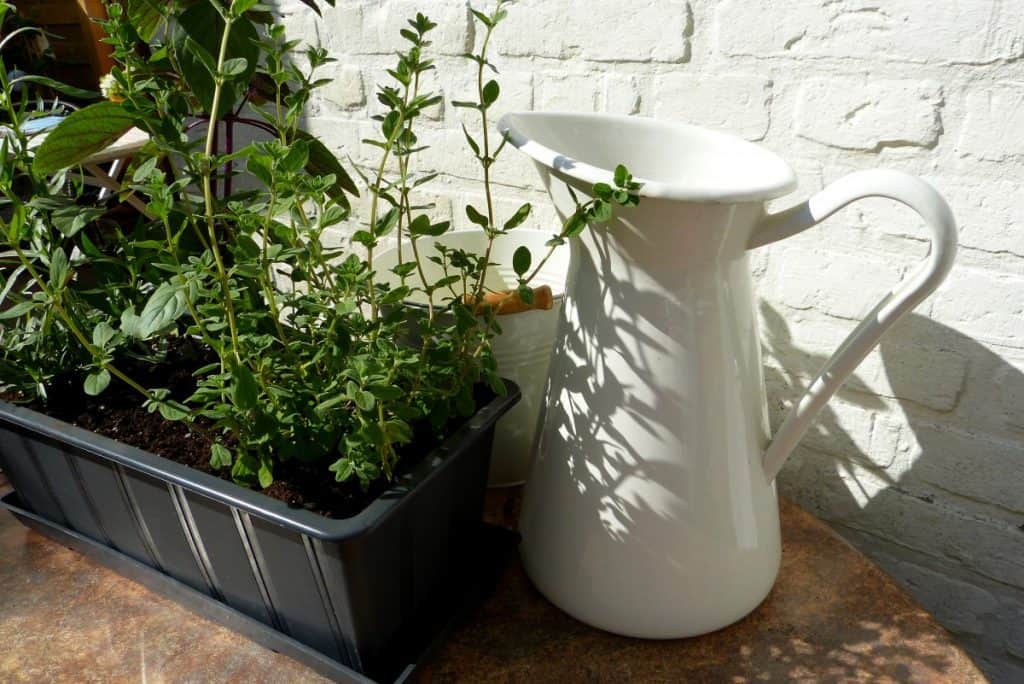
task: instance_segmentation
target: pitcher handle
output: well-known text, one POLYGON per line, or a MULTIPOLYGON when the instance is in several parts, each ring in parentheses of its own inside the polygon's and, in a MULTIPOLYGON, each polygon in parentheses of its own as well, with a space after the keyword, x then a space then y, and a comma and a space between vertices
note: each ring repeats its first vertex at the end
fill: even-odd
POLYGON ((791 409, 763 455, 763 467, 769 482, 775 478, 783 464, 821 409, 897 320, 915 307, 936 289, 950 272, 957 249, 957 229, 952 211, 941 195, 924 180, 902 172, 887 170, 869 170, 852 173, 834 182, 802 204, 766 217, 755 230, 747 247, 752 249, 786 238, 817 224, 855 200, 871 197, 885 197, 907 205, 922 217, 932 232, 930 253, 924 264, 909 278, 889 292, 860 324, 850 333, 791 409))

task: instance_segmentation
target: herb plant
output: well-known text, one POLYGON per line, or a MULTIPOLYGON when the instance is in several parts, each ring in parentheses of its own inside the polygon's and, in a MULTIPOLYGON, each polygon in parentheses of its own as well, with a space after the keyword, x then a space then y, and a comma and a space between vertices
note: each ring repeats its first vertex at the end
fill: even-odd
MULTIPOLYGON (((110 4, 106 28, 118 64, 103 85, 110 98, 74 112, 36 146, 24 125, 37 114, 26 91, 31 84, 52 89, 60 84, 9 80, 0 58, 0 103, 7 129, 0 150, 0 386, 24 401, 44 401, 56 378, 74 375, 89 395, 130 390, 149 411, 186 424, 210 446, 210 464, 243 485, 270 487, 280 464, 293 459, 323 463, 338 481, 355 479, 365 487, 379 478, 393 478, 402 447, 425 434, 441 435, 453 422, 476 411, 474 388, 483 380, 496 392, 504 391, 488 342, 498 329, 495 312, 478 306, 490 257, 439 248, 427 255, 417 242, 449 231, 416 196, 433 175, 415 172, 418 119, 442 97, 423 90, 421 76, 435 67, 428 53, 434 23, 420 13, 401 31, 407 45, 376 95, 385 108, 376 137, 365 142, 379 149, 379 163, 367 170, 351 167, 370 195, 368 217, 353 216, 349 198, 360 191, 343 164, 302 126, 303 114, 315 90, 330 82, 318 73, 331 59, 325 51, 292 41, 258 0, 125 0, 110 4), (78 179, 77 166, 135 126, 151 139, 132 164, 122 190, 147 207, 132 227, 114 222, 78 179), (185 347, 195 361, 195 391, 183 397, 134 377, 125 368, 165 363, 171 351, 185 347), (374 254, 385 237, 399 238, 398 286, 387 286, 375 274, 374 254), (327 247, 322 239, 327 228, 355 222, 354 247, 327 247), (238 124, 263 132, 262 139, 234 148, 223 144, 238 124), (421 266, 427 258, 445 266, 445 277, 430 282, 421 266), (416 291, 426 294, 428 308, 405 305, 416 291)), ((492 196, 492 166, 505 145, 489 132, 488 112, 501 94, 497 80, 487 80, 489 39, 511 3, 499 0, 493 13, 472 12, 485 29, 480 51, 467 56, 477 67, 477 98, 454 103, 479 114, 480 142, 465 128, 467 144, 482 166, 487 209, 466 206, 466 213, 493 241, 529 219, 529 203, 499 224, 492 196)), ((637 186, 621 167, 612 186, 599 184, 549 244, 553 247, 595 223, 610 219, 613 205, 635 205, 637 186)), ((521 250, 514 258, 521 299, 530 301, 529 281, 543 265, 521 250)), ((0 1, 0 18, 12 7, 0 1)))

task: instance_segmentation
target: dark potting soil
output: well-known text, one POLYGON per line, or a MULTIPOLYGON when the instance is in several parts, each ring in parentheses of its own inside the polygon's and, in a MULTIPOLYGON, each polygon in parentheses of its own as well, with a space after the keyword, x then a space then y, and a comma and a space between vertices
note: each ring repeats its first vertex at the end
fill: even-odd
MULTIPOLYGON (((141 404, 139 394, 115 378, 101 396, 93 397, 84 394, 79 376, 58 379, 48 390, 49 401, 27 404, 32 409, 87 430, 145 450, 194 469, 231 482, 229 469, 213 469, 210 465, 210 446, 203 437, 193 432, 182 422, 165 420, 157 413, 149 413, 141 404)), ((389 484, 383 477, 372 483, 365 492, 355 479, 340 484, 327 468, 337 456, 326 456, 319 462, 288 461, 275 466, 275 482, 261 493, 296 507, 303 507, 328 518, 344 518, 356 515, 388 488, 389 484)), ((197 348, 185 345, 169 352, 166 362, 153 365, 122 361, 119 365, 134 379, 144 386, 170 388, 171 397, 181 402, 196 389, 192 371, 211 361, 197 348)), ((427 430, 414 427, 415 441, 401 450, 397 475, 406 472, 441 442, 427 430)), ((475 396, 478 407, 493 398, 482 388, 475 396)), ((459 426, 456 421, 445 433, 449 434, 459 426)))

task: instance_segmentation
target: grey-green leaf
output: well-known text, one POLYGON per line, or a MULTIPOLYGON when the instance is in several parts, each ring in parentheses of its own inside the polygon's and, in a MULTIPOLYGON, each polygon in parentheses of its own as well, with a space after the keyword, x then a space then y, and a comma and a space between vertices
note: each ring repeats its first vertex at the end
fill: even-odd
POLYGON ((51 255, 49 273, 51 287, 57 290, 63 289, 68 279, 69 267, 69 262, 66 254, 62 248, 57 247, 51 255))
POLYGON ((372 410, 374 408, 376 401, 374 395, 369 392, 361 390, 357 390, 353 398, 356 404, 361 410, 368 411, 372 410))
POLYGON ((161 330, 175 321, 186 312, 187 308, 183 291, 179 285, 167 281, 160 284, 150 297, 139 316, 139 322, 138 333, 142 338, 146 338, 161 330))
POLYGON ((105 368, 89 374, 84 381, 84 390, 87 395, 96 396, 100 394, 109 386, 111 379, 110 373, 105 368))
POLYGON ((36 307, 36 303, 32 301, 23 301, 12 306, 0 312, 0 320, 10 319, 19 317, 29 312, 36 307))
POLYGON ((117 332, 106 322, 104 321, 96 325, 92 333, 92 340, 94 345, 101 349, 105 349, 117 332))
POLYGON ((248 60, 244 56, 225 60, 220 74, 225 78, 233 78, 242 74, 248 69, 248 60))

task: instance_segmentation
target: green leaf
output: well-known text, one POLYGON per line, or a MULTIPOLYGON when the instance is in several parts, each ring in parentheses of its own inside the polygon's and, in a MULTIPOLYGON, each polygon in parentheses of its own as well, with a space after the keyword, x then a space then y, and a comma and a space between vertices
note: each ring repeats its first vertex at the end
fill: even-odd
POLYGON ((230 450, 219 443, 214 443, 211 447, 211 453, 210 464, 212 468, 219 469, 229 467, 232 465, 233 458, 230 450))
POLYGON ((250 485, 257 481, 257 472, 259 464, 255 457, 248 453, 240 452, 232 467, 231 474, 233 480, 238 483, 243 484, 250 485))
POLYGON ((525 203, 513 215, 513 216, 507 220, 503 226, 503 230, 511 230, 519 226, 526 221, 529 216, 533 206, 529 203, 525 203))
POLYGON ((38 75, 24 75, 12 80, 11 84, 12 86, 19 83, 34 83, 52 89, 76 99, 89 100, 95 99, 100 96, 99 92, 86 90, 71 86, 47 77, 38 75))
POLYGON ((222 77, 227 78, 232 78, 242 75, 248 68, 248 60, 242 57, 225 60, 221 72, 222 77))
POLYGON ((624 165, 620 164, 616 166, 614 174, 614 181, 618 187, 627 187, 628 183, 632 180, 632 177, 627 169, 624 165))
POLYGON ((314 410, 318 413, 324 413, 348 400, 348 396, 341 394, 337 394, 318 404, 314 410))
POLYGON ((465 210, 468 218, 474 223, 480 226, 486 230, 490 226, 488 218, 479 212, 476 208, 471 205, 467 205, 465 210))
POLYGON ((234 382, 231 387, 231 401, 240 409, 244 411, 255 409, 258 405, 258 387, 256 379, 251 370, 243 363, 237 362, 232 365, 231 373, 234 382))
POLYGON ((409 425, 403 421, 397 420, 387 420, 384 425, 385 435, 389 442, 393 444, 406 444, 412 442, 413 438, 413 434, 409 425))
POLYGON ((231 4, 230 8, 232 15, 236 17, 240 16, 257 4, 258 4, 259 0, 235 0, 231 4))
POLYGON ((156 168, 156 166, 160 159, 158 156, 152 156, 139 165, 133 172, 132 178, 135 183, 144 183, 156 168))
POLYGON ((337 185, 328 191, 328 195, 334 200, 348 208, 349 204, 344 192, 356 197, 360 195, 354 182, 333 153, 318 139, 306 132, 301 130, 296 132, 296 138, 307 142, 309 155, 306 165, 306 171, 315 176, 321 176, 334 175, 337 185))
POLYGON ((95 207, 81 207, 74 204, 54 211, 51 217, 54 226, 66 237, 72 237, 81 231, 85 226, 99 218, 106 212, 102 209, 95 207))
POLYGON ((397 209, 393 207, 387 211, 384 215, 377 220, 377 224, 374 228, 373 235, 378 238, 386 235, 392 231, 397 224, 400 215, 397 209))
POLYGON ((483 13, 475 9, 471 9, 472 14, 483 24, 488 27, 492 27, 493 23, 490 17, 483 13))
POLYGON ((484 86, 482 90, 483 102, 484 106, 488 107, 494 103, 498 99, 500 92, 500 86, 496 80, 489 80, 484 86))
POLYGON ((589 213, 590 217, 594 222, 601 223, 609 221, 613 215, 613 208, 611 204, 602 200, 595 200, 595 201, 589 213))
POLYGON ((586 221, 582 213, 576 211, 566 222, 564 228, 564 232, 567 237, 575 237, 582 233, 586 226, 586 221))
POLYGON ((293 143, 288 153, 281 162, 281 165, 286 172, 293 173, 305 167, 309 159, 309 144, 303 140, 299 139, 293 143))
POLYGON ((190 56, 196 58, 211 77, 216 77, 217 73, 217 67, 215 59, 209 51, 190 37, 186 37, 184 46, 190 56))
MULTIPOLYGON (((174 322, 188 310, 184 294, 180 286, 169 281, 165 281, 159 285, 150 297, 139 316, 138 327, 137 331, 142 338, 147 338, 174 322)), ((122 315, 122 326, 126 323, 122 315)))
POLYGON ((335 473, 335 478, 337 482, 343 482, 351 478, 355 473, 353 461, 349 458, 342 458, 333 463, 329 468, 330 471, 335 473))
POLYGON ((517 293, 523 302, 528 305, 532 305, 534 301, 534 292, 529 286, 524 284, 517 289, 517 293))
POLYGON ((272 462, 270 458, 261 458, 258 473, 258 480, 261 488, 265 489, 271 486, 274 481, 272 466, 272 462))
POLYGON ((409 233, 413 236, 432 236, 436 237, 446 233, 451 223, 447 221, 432 224, 428 215, 421 215, 416 217, 409 226, 409 233))
POLYGON ((148 42, 152 39, 158 28, 162 19, 159 0, 128 0, 127 7, 128 18, 142 40, 148 42))
POLYGON ((462 127, 467 143, 473 151, 476 156, 479 157, 481 152, 480 147, 476 140, 471 136, 468 130, 463 123, 462 127))
POLYGON ((373 234, 365 230, 356 230, 352 237, 352 241, 363 245, 367 247, 371 247, 376 245, 378 241, 374 238, 373 234))
POLYGON ((188 408, 178 402, 168 401, 161 401, 157 407, 159 412, 165 420, 176 421, 185 420, 189 415, 188 408))
POLYGON ((109 386, 111 379, 110 373, 104 368, 87 376, 84 382, 84 390, 87 395, 92 396, 96 396, 100 394, 109 386))
POLYGON ((422 235, 437 237, 442 235, 447 232, 450 226, 450 221, 442 221, 442 222, 431 224, 423 230, 422 235))
POLYGON ((120 105, 110 101, 94 104, 72 113, 50 132, 36 151, 33 168, 36 173, 46 175, 79 164, 91 155, 103 149, 119 138, 134 125, 134 118, 120 105))
POLYGON ((521 277, 529 271, 532 261, 532 256, 528 247, 521 245, 515 251, 513 255, 513 268, 516 274, 521 277))
POLYGON ((507 396, 507 388, 502 378, 495 373, 491 372, 484 373, 485 380, 492 391, 499 396, 507 396))
MULTIPOLYGON (((171 41, 182 72, 189 89, 208 113, 212 109, 215 86, 214 69, 209 69, 206 56, 218 55, 225 22, 223 18, 211 2, 200 2, 193 5, 180 14, 171 33, 171 41)), ((246 68, 224 85, 218 117, 230 112, 247 89, 251 78, 259 62, 260 50, 258 44, 259 36, 252 22, 243 16, 233 20, 226 56, 227 60, 239 58, 246 60, 246 68)))
POLYGON ((353 398, 357 406, 364 411, 370 411, 374 408, 376 401, 374 395, 369 392, 362 390, 357 390, 354 395, 353 398))
POLYGON ((97 324, 92 333, 92 340, 94 345, 101 349, 105 349, 116 334, 116 332, 109 324, 104 321, 97 324))
POLYGON ((606 183, 597 183, 592 188, 594 196, 606 201, 610 200, 612 196, 612 189, 610 185, 606 183))
POLYGON ((417 236, 425 234, 425 231, 429 229, 430 225, 430 218, 426 215, 419 215, 409 224, 408 229, 409 234, 413 236, 417 236))
POLYGON ((417 265, 415 261, 410 261, 401 263, 392 268, 391 271, 396 275, 400 277, 408 276, 417 269, 417 265))
POLYGON ((369 391, 378 399, 385 401, 390 401, 401 398, 405 395, 405 391, 401 388, 395 385, 379 384, 369 385, 369 391))
POLYGON ((141 318, 135 312, 134 307, 130 307, 122 311, 120 318, 121 325, 120 326, 121 332, 129 338, 139 339, 143 339, 145 336, 142 329, 141 318))

